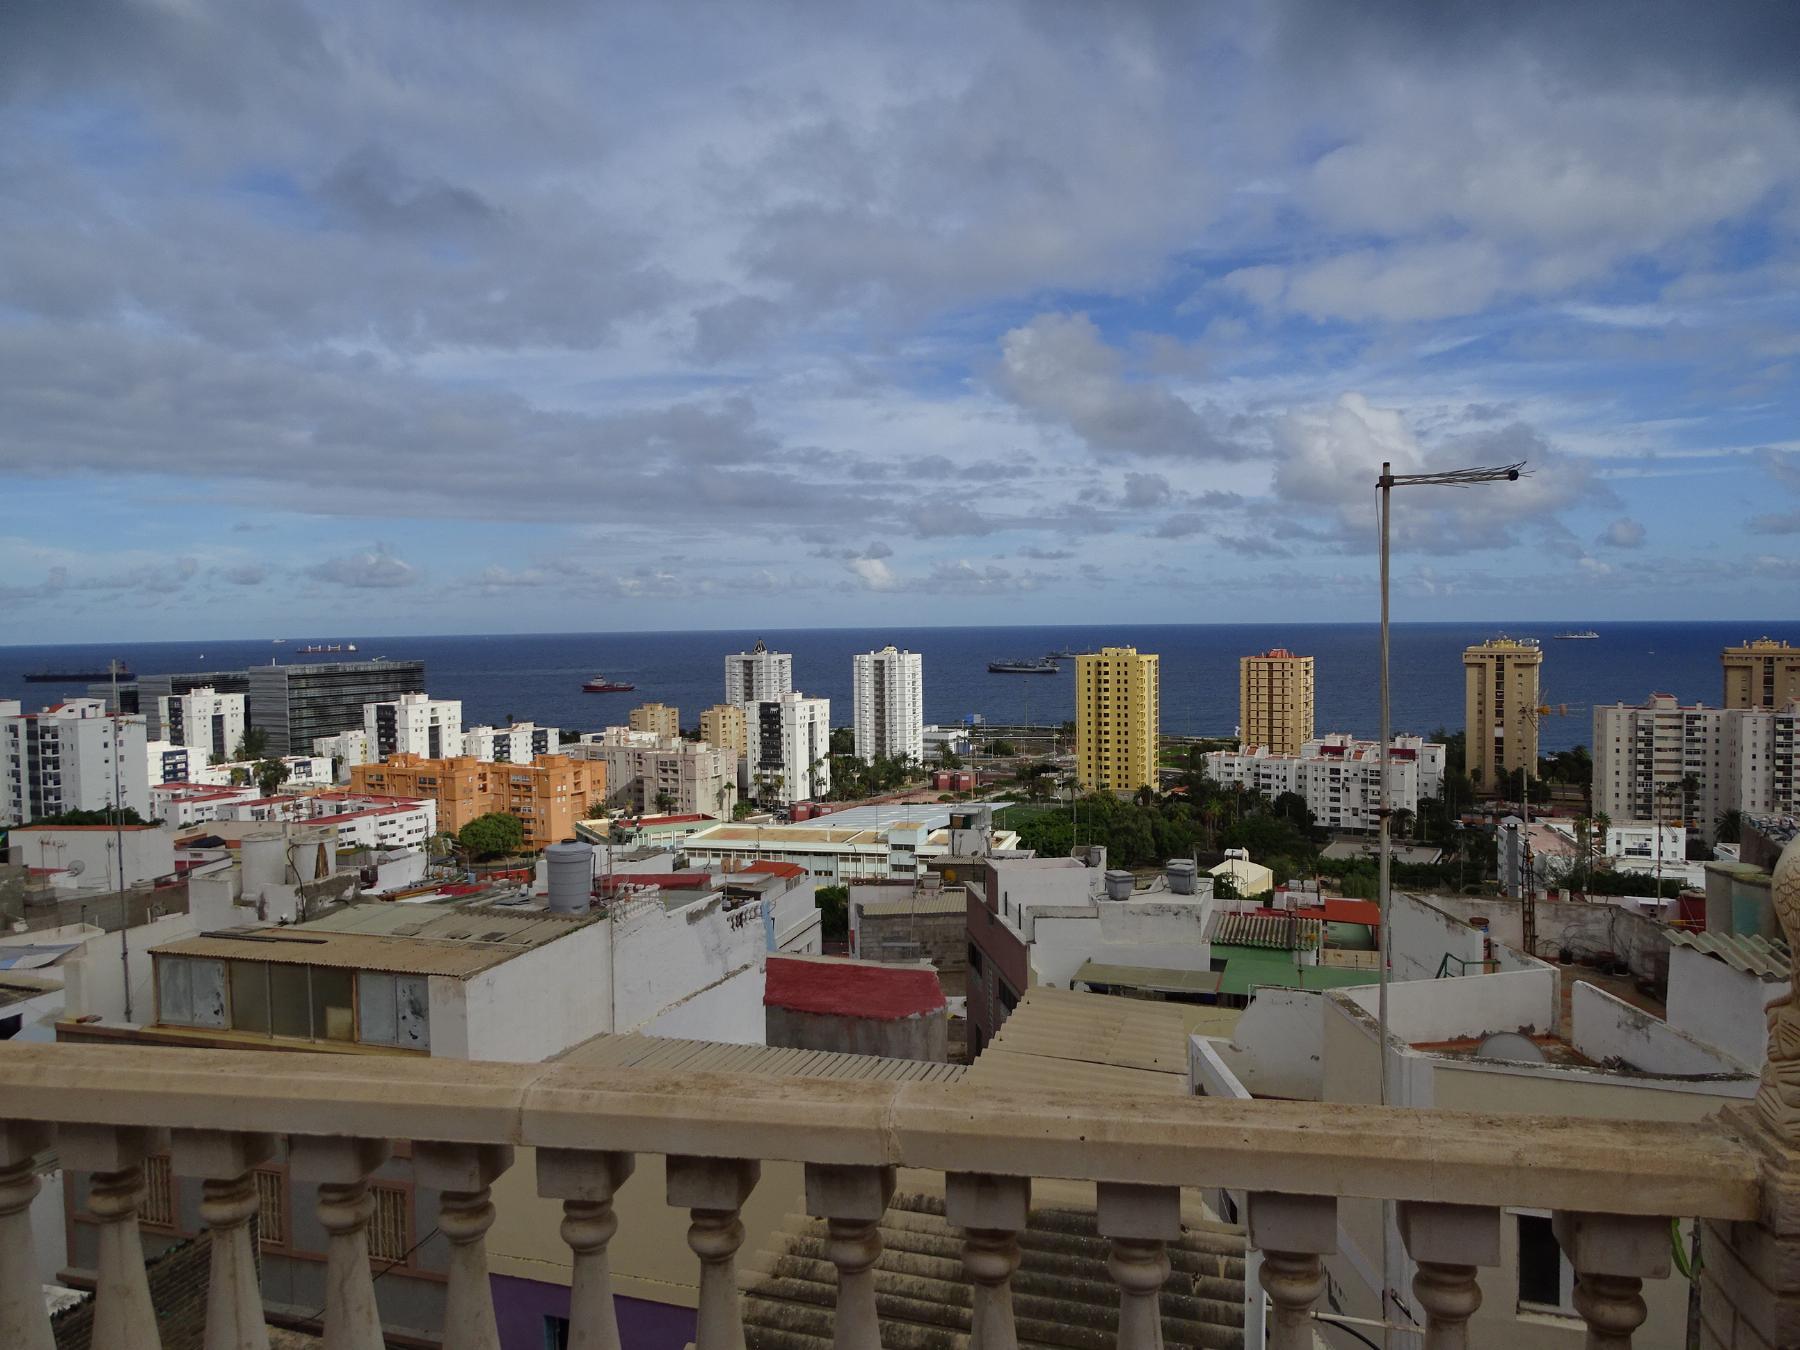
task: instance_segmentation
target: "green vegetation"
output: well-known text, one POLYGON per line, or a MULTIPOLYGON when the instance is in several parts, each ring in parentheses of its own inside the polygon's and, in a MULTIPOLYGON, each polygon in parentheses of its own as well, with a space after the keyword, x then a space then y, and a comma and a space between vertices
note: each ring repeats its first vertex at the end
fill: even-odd
POLYGON ((1003 758, 1016 756, 1018 752, 1017 748, 1012 741, 1004 738, 998 738, 986 744, 985 751, 990 756, 1003 758))
POLYGON ((291 776, 291 769, 279 759, 265 758, 258 761, 254 766, 255 780, 263 798, 275 795, 276 789, 291 776))
MULTIPOLYGON (((832 787, 827 797, 832 800, 854 800, 901 788, 918 775, 916 765, 906 756, 876 756, 873 761, 865 761, 850 754, 833 756, 831 764, 832 787)), ((834 742, 838 734, 833 731, 834 742)))
POLYGON ((948 770, 956 770, 964 767, 964 760, 946 745, 940 751, 937 761, 937 767, 948 770))
POLYGON ((818 886, 815 891, 821 918, 822 938, 829 940, 848 940, 848 886, 843 884, 818 886))
POLYGON ((458 842, 474 858, 481 859, 516 853, 522 849, 524 842, 523 822, 518 817, 505 813, 487 813, 467 823, 457 835, 458 842))
POLYGON ((732 820, 741 820, 757 812, 758 808, 754 802, 740 800, 733 808, 732 820))
POLYGON ((267 732, 256 728, 247 728, 231 757, 234 761, 241 762, 261 760, 267 755, 268 745, 267 732))
MULTIPOLYGON (((53 815, 36 817, 29 823, 46 826, 78 826, 113 825, 115 815, 109 810, 72 810, 53 815)), ((124 807, 118 814, 118 823, 135 826, 153 823, 142 819, 134 807, 124 807)))

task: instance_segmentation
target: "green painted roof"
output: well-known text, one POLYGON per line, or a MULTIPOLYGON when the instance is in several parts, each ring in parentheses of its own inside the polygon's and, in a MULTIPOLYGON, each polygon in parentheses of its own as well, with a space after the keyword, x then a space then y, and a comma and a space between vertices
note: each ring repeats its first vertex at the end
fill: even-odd
POLYGON ((1218 989, 1222 994, 1247 995, 1255 985, 1319 991, 1377 983, 1380 975, 1376 970, 1318 966, 1295 966, 1290 953, 1266 949, 1234 946, 1214 943, 1211 949, 1213 958, 1227 961, 1218 989))

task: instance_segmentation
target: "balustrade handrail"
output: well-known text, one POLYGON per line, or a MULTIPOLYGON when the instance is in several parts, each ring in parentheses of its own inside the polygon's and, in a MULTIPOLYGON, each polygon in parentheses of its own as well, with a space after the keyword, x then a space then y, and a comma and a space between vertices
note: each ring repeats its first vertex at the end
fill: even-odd
POLYGON ((226 1050, 16 1043, 0 1044, 0 1120, 506 1145, 854 1165, 1284 1193, 1731 1220, 1756 1218, 1760 1185, 1754 1154, 1721 1120, 1673 1123, 1447 1112, 1347 1104, 990 1090, 978 1084, 811 1079, 526 1063, 296 1053, 277 1057, 226 1050))

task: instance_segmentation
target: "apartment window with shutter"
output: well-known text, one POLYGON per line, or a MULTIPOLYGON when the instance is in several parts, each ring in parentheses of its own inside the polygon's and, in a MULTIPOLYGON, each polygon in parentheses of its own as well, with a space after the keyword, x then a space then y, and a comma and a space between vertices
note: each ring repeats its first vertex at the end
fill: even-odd
POLYGON ((403 1263, 412 1245, 411 1233, 410 1193, 405 1187, 377 1184, 369 1188, 375 1204, 367 1232, 370 1257, 374 1260, 393 1263, 403 1263))
POLYGON ((257 1234, 259 1249, 287 1246, 287 1191, 285 1174, 277 1169, 258 1169, 255 1173, 259 1205, 257 1217, 257 1234))
POLYGON ((153 1155, 145 1159, 143 1166, 145 1193, 139 1211, 139 1222, 146 1226, 172 1229, 175 1225, 175 1189, 168 1155, 153 1155))

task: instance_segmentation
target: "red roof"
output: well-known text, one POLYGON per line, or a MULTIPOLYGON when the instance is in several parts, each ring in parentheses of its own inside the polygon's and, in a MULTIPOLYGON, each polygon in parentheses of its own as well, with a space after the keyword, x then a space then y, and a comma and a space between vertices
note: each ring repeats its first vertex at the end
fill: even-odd
POLYGON ((1380 923, 1380 907, 1376 902, 1367 900, 1326 897, 1322 901, 1326 919, 1331 922, 1362 924, 1377 928, 1380 923))
POLYGON ((11 827, 13 833, 41 830, 68 831, 105 831, 110 832, 116 829, 127 831, 143 831, 158 828, 154 826, 139 824, 125 824, 117 826, 108 824, 89 825, 32 824, 11 827))
POLYGON ((873 966, 861 963, 769 956, 766 962, 764 1005, 800 1012, 884 1021, 900 1020, 945 1008, 946 1002, 935 973, 929 969, 873 966))
POLYGON ((765 873, 790 878, 800 877, 806 874, 806 868, 793 863, 764 859, 752 863, 742 871, 765 873))

